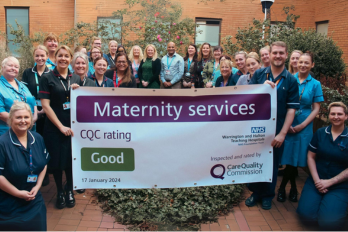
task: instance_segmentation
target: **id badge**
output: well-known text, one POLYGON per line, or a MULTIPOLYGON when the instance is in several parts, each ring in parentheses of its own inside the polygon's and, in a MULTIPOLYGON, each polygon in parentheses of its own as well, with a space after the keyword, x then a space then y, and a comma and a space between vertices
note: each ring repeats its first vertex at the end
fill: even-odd
POLYGON ((27 180, 28 183, 36 183, 37 181, 38 176, 36 175, 28 175, 27 180))
POLYGON ((41 100, 36 100, 36 105, 42 107, 41 100))
POLYGON ((203 71, 201 71, 201 76, 203 76, 203 71))
POLYGON ((168 75, 170 75, 170 73, 171 75, 170 70, 165 70, 165 74, 168 75))
POLYGON ((70 109, 70 102, 67 102, 63 103, 63 109, 66 110, 70 109))
POLYGON ((297 116, 301 114, 302 112, 302 110, 296 110, 295 116, 297 116))
POLYGON ((135 78, 138 78, 138 74, 135 74, 135 78))
POLYGON ((188 72, 186 73, 185 74, 186 77, 190 77, 190 73, 188 72))

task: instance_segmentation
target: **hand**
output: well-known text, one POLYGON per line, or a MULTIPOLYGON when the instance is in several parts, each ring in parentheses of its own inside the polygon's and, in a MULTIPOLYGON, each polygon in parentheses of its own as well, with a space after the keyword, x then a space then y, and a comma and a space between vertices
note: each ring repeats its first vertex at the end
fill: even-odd
POLYGON ((330 179, 324 179, 326 180, 321 179, 315 183, 315 185, 318 190, 319 191, 321 192, 328 189, 328 188, 332 186, 332 183, 330 179))
POLYGON ((272 88, 276 88, 274 87, 276 86, 274 82, 267 80, 263 83, 265 84, 269 84, 272 88))
POLYGON ((143 87, 147 87, 149 83, 145 81, 142 81, 142 83, 143 87))
POLYGON ((272 142, 271 145, 272 146, 276 148, 282 147, 281 146, 285 139, 285 135, 281 134, 279 134, 277 135, 276 136, 272 142))
POLYGON ((35 196, 32 196, 28 191, 22 190, 20 192, 19 190, 17 197, 23 199, 27 201, 30 201, 35 199, 35 196))
POLYGON ((40 187, 36 185, 36 186, 32 188, 32 189, 29 193, 31 196, 35 198, 35 197, 38 192, 40 188, 40 187))
POLYGON ((195 88, 195 84, 191 82, 190 81, 191 85, 191 88, 194 89, 195 88))
POLYGON ((188 83, 185 81, 183 81, 183 85, 184 87, 188 87, 188 83))
POLYGON ((298 125, 293 128, 296 134, 297 133, 298 133, 304 129, 304 126, 301 124, 298 125))
POLYGON ((288 131, 288 133, 296 133, 296 132, 292 126, 291 125, 288 131))
POLYGON ((139 78, 136 78, 136 83, 139 84, 140 82, 139 78))
POLYGON ((206 84, 206 88, 211 88, 212 86, 212 82, 209 82, 206 84))
POLYGON ((72 132, 71 128, 63 126, 60 128, 59 129, 61 132, 62 133, 66 136, 71 136, 69 135, 73 136, 73 130, 72 132))
POLYGON ((74 90, 79 88, 79 85, 75 83, 73 83, 72 85, 71 83, 71 88, 74 90))
POLYGON ((39 111, 38 110, 38 115, 42 115, 45 114, 44 109, 43 109, 39 111))
POLYGON ((171 82, 167 82, 167 81, 163 84, 165 84, 165 87, 171 87, 172 86, 171 82))

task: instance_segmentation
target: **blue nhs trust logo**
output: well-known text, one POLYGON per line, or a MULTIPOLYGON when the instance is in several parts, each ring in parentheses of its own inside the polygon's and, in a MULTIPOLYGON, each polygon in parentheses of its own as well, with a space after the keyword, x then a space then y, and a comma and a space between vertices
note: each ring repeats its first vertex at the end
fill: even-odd
POLYGON ((265 133, 265 127, 252 127, 251 129, 251 133, 265 133))

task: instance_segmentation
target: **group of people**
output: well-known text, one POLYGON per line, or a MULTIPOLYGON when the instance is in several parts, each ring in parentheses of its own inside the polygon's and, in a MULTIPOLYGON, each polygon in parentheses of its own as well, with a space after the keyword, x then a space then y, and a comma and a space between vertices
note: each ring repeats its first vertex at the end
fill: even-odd
POLYGON ((219 46, 212 48, 209 43, 203 43, 198 50, 196 45, 189 44, 184 58, 177 53, 175 43, 170 41, 167 45, 167 54, 159 60, 155 45, 146 45, 144 51, 138 46, 133 46, 128 54, 123 46, 114 41, 109 41, 109 54, 103 54, 101 38, 93 37, 90 51, 83 47, 77 47, 74 52, 67 46, 59 44, 58 37, 51 32, 44 40, 44 44, 36 47, 33 52, 35 66, 25 70, 21 82, 17 80, 19 69, 19 61, 12 56, 3 60, 1 65, 0 94, 0 230, 46 230, 46 208, 39 190, 46 177, 47 168, 53 175, 57 189, 56 208, 75 207, 72 177, 71 137, 75 133, 71 130, 70 119, 70 90, 82 86, 97 87, 167 89, 215 88, 228 86, 258 84, 266 84, 277 89, 277 111, 276 134, 272 143, 273 149, 273 179, 271 183, 253 183, 247 185, 253 193, 244 203, 251 208, 260 201, 263 209, 271 209, 275 191, 279 163, 286 166, 282 182, 278 191, 277 200, 281 202, 287 201, 285 187, 290 180, 291 186, 289 201, 298 202, 296 182, 297 167, 309 167, 310 175, 304 187, 299 201, 298 214, 307 221, 318 221, 321 226, 339 229, 346 214, 348 189, 348 140, 348 129, 343 125, 348 116, 347 107, 342 103, 337 102, 329 105, 331 126, 319 130, 313 135, 313 122, 324 99, 320 83, 313 76, 310 71, 314 66, 314 55, 309 52, 293 51, 290 56, 289 69, 284 68, 288 55, 287 44, 279 41, 261 49, 259 53, 242 51, 235 53, 233 58, 223 53, 223 48, 219 46), (62 175, 64 170, 67 184, 63 185, 62 175))

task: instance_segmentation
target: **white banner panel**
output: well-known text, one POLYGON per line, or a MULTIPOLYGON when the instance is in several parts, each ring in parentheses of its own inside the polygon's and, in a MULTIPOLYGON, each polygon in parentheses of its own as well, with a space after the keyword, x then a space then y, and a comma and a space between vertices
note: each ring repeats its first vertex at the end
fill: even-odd
POLYGON ((74 189, 131 188, 162 188, 185 187, 258 182, 268 182, 272 181, 273 150, 270 144, 274 137, 276 126, 276 90, 267 85, 254 85, 208 89, 165 90, 82 87, 71 92, 71 117, 73 134, 72 141, 74 189))

